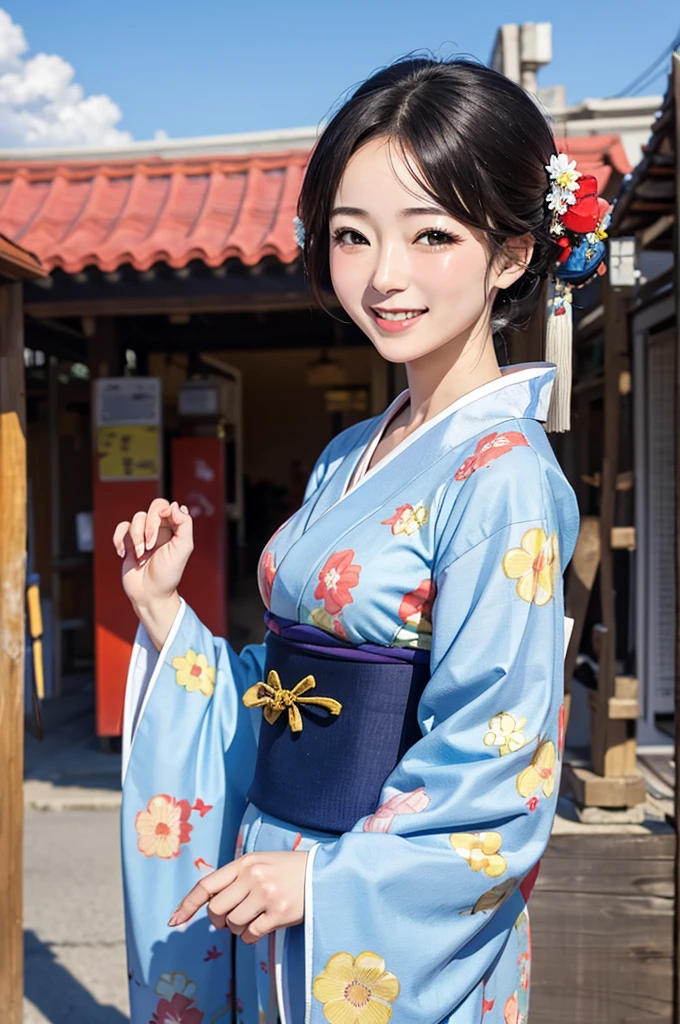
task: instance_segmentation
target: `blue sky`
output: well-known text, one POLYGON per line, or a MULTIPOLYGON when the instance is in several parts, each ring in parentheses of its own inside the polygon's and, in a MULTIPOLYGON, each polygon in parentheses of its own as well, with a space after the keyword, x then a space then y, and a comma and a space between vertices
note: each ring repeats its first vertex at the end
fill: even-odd
MULTIPOLYGON (((539 85, 566 84, 569 103, 591 96, 614 95, 656 58, 677 32, 680 14, 670 0, 645 0, 644 5, 625 0, 615 5, 598 0, 557 3, 436 0, 343 0, 342 4, 319 0, 197 0, 192 4, 171 0, 72 0, 58 5, 52 0, 0 0, 0 5, 22 29, 28 46, 21 60, 29 60, 40 52, 58 56, 72 65, 84 95, 107 94, 124 113, 117 126, 138 139, 150 138, 159 129, 175 137, 306 125, 318 122, 345 91, 376 68, 409 51, 427 48, 438 54, 468 53, 488 61, 497 26, 504 22, 553 20, 553 63, 539 75, 539 85)), ((664 92, 666 82, 660 76, 646 92, 664 92)))

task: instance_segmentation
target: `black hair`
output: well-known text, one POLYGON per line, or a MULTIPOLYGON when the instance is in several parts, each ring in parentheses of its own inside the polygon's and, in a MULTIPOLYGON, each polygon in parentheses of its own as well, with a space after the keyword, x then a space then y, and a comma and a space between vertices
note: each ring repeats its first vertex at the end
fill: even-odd
POLYGON ((559 252, 550 233, 551 216, 545 202, 549 182, 545 166, 557 149, 546 118, 530 95, 510 79, 466 57, 442 60, 407 57, 374 74, 356 90, 331 119, 321 135, 310 158, 298 202, 298 213, 305 227, 304 262, 314 298, 323 306, 323 292, 332 290, 329 269, 329 216, 342 175, 352 155, 370 139, 389 138, 404 156, 418 185, 456 220, 484 233, 489 248, 489 266, 510 238, 530 233, 535 241, 533 255, 521 279, 496 295, 490 323, 494 332, 525 326, 541 294, 541 281, 546 277, 559 252))

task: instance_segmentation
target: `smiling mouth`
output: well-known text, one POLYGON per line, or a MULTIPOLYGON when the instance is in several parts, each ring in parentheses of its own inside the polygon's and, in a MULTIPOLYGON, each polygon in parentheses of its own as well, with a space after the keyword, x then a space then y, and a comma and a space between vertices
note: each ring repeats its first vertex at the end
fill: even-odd
POLYGON ((385 310, 375 307, 371 307, 376 316, 381 319, 395 322, 407 320, 420 316, 427 312, 427 308, 412 310, 385 310))

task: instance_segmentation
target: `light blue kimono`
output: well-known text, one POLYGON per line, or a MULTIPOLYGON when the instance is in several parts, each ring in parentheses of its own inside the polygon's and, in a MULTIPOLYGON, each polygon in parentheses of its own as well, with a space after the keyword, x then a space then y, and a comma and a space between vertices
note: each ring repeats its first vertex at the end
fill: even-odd
POLYGON ((262 598, 277 618, 314 625, 350 642, 431 648, 430 675, 417 712, 422 734, 385 782, 379 807, 342 836, 300 830, 247 804, 259 728, 270 728, 240 697, 263 677, 264 645, 249 646, 238 656, 183 604, 159 657, 141 628, 133 654, 126 697, 124 755, 123 850, 133 1024, 228 1024, 276 1024, 351 1024, 523 1024, 527 1021, 530 959, 529 920, 520 884, 537 863, 547 843, 554 814, 563 740, 564 567, 572 555, 578 531, 577 504, 542 430, 555 369, 544 363, 507 370, 502 379, 478 388, 424 424, 348 489, 354 471, 375 447, 381 429, 409 397, 404 392, 384 415, 349 428, 328 444, 312 474, 303 506, 276 532, 259 561, 262 598), (245 851, 308 849, 304 925, 277 932, 252 948, 210 928, 204 911, 179 934, 166 927, 171 911, 201 875, 245 851), (235 957, 237 1004, 231 974, 235 957))

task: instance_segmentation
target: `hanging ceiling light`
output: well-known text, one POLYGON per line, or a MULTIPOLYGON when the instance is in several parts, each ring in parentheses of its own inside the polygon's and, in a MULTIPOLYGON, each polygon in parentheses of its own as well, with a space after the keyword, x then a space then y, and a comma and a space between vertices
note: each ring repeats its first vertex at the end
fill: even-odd
POLYGON ((320 357, 306 366, 306 381, 309 386, 322 388, 337 387, 347 383, 348 375, 346 366, 330 358, 326 350, 322 350, 320 357))

